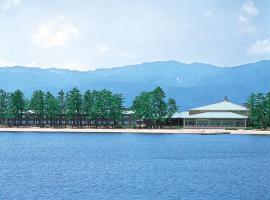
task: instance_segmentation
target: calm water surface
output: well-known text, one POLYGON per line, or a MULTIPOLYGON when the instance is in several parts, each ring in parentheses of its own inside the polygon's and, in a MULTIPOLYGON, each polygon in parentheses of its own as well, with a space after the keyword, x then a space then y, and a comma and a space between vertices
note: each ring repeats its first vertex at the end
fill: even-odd
POLYGON ((54 200, 71 199, 78 200, 82 199, 99 200, 172 200, 229 199, 251 199, 266 200, 270 199, 270 136, 248 136, 226 135, 205 136, 197 135, 185 135, 101 134, 39 133, 0 133, 0 200, 14 200, 23 199, 27 200, 38 199, 54 200))

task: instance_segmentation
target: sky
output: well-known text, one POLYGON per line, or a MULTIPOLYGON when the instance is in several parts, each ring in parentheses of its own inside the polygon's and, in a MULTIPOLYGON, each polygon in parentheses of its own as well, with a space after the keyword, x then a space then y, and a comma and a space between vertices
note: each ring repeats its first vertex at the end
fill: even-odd
POLYGON ((225 67, 243 64, 270 58, 270 0, 139 0, 52 0, 0 0, 0 67, 19 65, 23 66, 49 68, 53 67, 84 71, 94 69, 128 65, 161 60, 174 60, 186 63, 201 62, 225 67))

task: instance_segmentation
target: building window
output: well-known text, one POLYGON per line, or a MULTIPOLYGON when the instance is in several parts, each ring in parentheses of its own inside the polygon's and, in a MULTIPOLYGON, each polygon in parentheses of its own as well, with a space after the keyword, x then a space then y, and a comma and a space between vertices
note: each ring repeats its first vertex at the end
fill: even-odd
POLYGON ((194 119, 186 119, 185 122, 185 126, 196 126, 196 120, 194 119))
POLYGON ((240 120, 236 120, 236 127, 244 127, 245 125, 245 120, 243 119, 238 119, 240 120))
POLYGON ((208 119, 197 119, 197 126, 208 126, 208 119))
POLYGON ((220 127, 221 125, 221 120, 215 119, 210 119, 209 123, 210 125, 211 126, 216 127, 220 127))
POLYGON ((223 121, 223 126, 226 127, 234 127, 235 125, 235 121, 233 120, 223 120, 222 123, 223 121))

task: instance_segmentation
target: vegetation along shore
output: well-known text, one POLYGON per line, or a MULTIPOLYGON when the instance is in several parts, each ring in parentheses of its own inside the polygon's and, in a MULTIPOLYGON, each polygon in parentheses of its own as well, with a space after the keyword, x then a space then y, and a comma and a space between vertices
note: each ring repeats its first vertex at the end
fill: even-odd
MULTIPOLYGON (((64 129, 70 131, 74 131, 74 128, 80 128, 83 130, 91 128, 96 132, 98 128, 102 131, 110 129, 118 129, 113 132, 123 129, 121 132, 136 128, 145 128, 141 131, 151 128, 147 132, 151 132, 158 128, 160 132, 175 129, 175 132, 193 132, 200 133, 202 130, 193 131, 182 129, 181 125, 177 126, 171 126, 172 117, 180 108, 172 98, 167 98, 163 90, 159 86, 152 91, 143 92, 134 99, 132 105, 128 108, 124 106, 124 99, 122 95, 108 90, 86 90, 83 94, 77 87, 65 92, 62 89, 56 96, 49 92, 45 92, 41 90, 34 91, 30 98, 26 98, 22 91, 18 90, 11 92, 6 92, 0 89, 0 122, 1 130, 25 130, 32 127, 64 129), (24 129, 8 129, 16 127, 24 129)), ((245 105, 250 109, 248 123, 249 129, 263 129, 267 130, 270 124, 270 93, 267 94, 259 93, 257 94, 251 94, 245 105)), ((214 128, 207 132, 213 132, 214 128)))
POLYGON ((40 90, 34 91, 30 99, 26 99, 22 91, 18 90, 11 93, 0 90, 0 125, 4 127, 52 127, 56 128, 77 127, 84 128, 82 127, 95 128, 101 127, 104 128, 123 128, 128 127, 136 128, 137 120, 141 126, 143 120, 143 122, 146 127, 160 127, 164 125, 165 121, 170 119, 177 110, 177 107, 174 99, 165 100, 165 93, 159 86, 151 92, 143 92, 135 98, 131 108, 124 108, 124 99, 121 94, 113 93, 109 90, 93 91, 87 90, 82 94, 79 89, 74 88, 67 92, 61 91, 55 96, 49 92, 44 92, 40 90))

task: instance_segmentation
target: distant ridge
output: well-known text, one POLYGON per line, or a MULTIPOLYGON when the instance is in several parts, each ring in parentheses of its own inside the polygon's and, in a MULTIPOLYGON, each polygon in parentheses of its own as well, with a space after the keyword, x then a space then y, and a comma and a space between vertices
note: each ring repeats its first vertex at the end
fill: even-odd
POLYGON ((165 61, 147 62, 140 64, 111 68, 99 69, 92 71, 76 71, 64 69, 49 68, 51 69, 32 68, 20 66, 12 67, 0 67, 0 88, 8 91, 12 91, 18 88, 22 90, 29 96, 36 89, 48 90, 56 93, 61 89, 68 90, 73 87, 77 87, 82 90, 88 89, 110 89, 115 92, 119 92, 123 94, 126 100, 126 104, 130 105, 134 97, 140 92, 144 90, 150 90, 159 85, 166 91, 168 97, 173 97, 181 107, 181 111, 189 108, 201 106, 222 100, 224 96, 228 96, 232 102, 239 103, 244 103, 251 92, 263 92, 270 91, 270 60, 264 60, 258 62, 232 67, 220 67, 213 65, 194 62, 196 63, 187 64, 175 61, 165 61))

